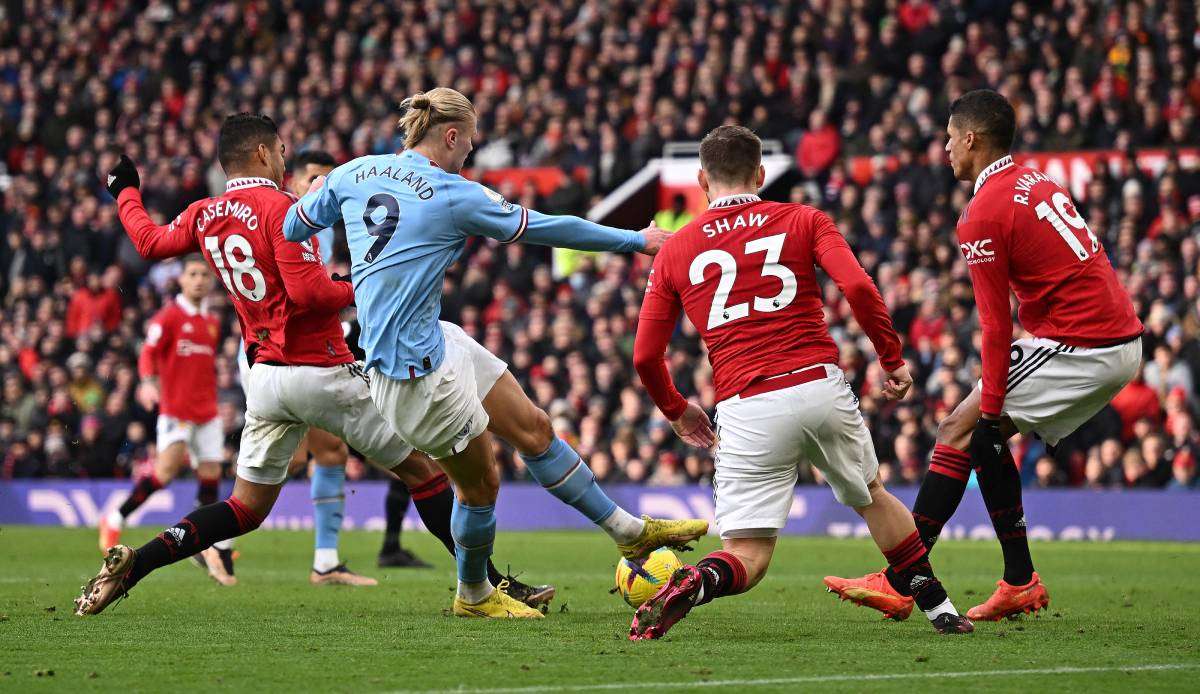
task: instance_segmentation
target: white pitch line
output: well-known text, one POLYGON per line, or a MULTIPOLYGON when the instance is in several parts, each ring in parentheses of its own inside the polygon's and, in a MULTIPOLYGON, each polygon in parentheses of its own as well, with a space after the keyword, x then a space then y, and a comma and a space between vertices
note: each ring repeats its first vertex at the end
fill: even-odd
POLYGON ((1149 672, 1200 669, 1200 664, 1177 664, 1130 665, 1126 666, 1065 667, 1028 669, 903 673, 825 675, 762 679, 712 680, 685 682, 680 681, 649 683, 613 683, 578 685, 547 685, 523 687, 481 688, 472 689, 398 690, 412 694, 532 694, 542 692, 569 691, 573 692, 619 690, 635 687, 639 689, 707 687, 753 687, 841 682, 864 682, 915 679, 980 677, 997 676, 1054 675, 1100 673, 1111 672, 1149 672))

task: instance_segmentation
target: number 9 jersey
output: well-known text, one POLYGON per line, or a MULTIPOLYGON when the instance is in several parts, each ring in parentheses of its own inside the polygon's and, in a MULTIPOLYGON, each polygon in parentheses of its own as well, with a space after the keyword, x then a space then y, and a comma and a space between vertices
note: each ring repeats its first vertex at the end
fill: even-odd
POLYGON ((1007 387, 1013 329, 1009 300, 1010 288, 1019 302, 1018 317, 1023 328, 1034 336, 1077 348, 1094 348, 1126 343, 1144 332, 1131 301, 1111 265, 1100 242, 1075 207, 1067 192, 1043 173, 1017 164, 1007 155, 982 170, 975 184, 975 194, 964 210, 957 225, 958 242, 972 279, 983 337, 983 377, 981 411, 994 415, 1001 414, 1007 387))
POLYGON ((239 178, 228 181, 225 195, 196 201, 167 225, 156 225, 147 214, 137 188, 126 188, 118 198, 119 218, 140 254, 147 259, 167 258, 200 251, 228 292, 241 323, 248 358, 254 363, 267 362, 291 366, 332 366, 355 361, 345 342, 339 311, 354 300, 350 283, 332 281, 322 261, 316 239, 295 244, 283 238, 282 223, 294 197, 279 190, 270 179, 239 178))

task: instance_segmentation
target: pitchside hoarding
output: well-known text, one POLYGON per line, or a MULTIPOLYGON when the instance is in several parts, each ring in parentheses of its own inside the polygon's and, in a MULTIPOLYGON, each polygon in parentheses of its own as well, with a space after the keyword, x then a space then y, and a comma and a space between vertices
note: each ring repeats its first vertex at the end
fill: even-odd
MULTIPOLYGON (((1080 541, 1143 540, 1200 541, 1200 492, 1055 490, 1026 490, 1024 498, 1030 538, 1080 541)), ((19 524, 71 526, 95 526, 101 514, 121 503, 129 489, 128 481, 99 481, 35 480, 0 482, 0 525, 19 524)), ((497 508, 499 527, 504 530, 580 529, 592 527, 588 521, 535 485, 510 483, 503 486, 497 508)), ((797 487, 785 534, 868 537, 866 526, 853 511, 836 503, 828 489, 821 487, 797 487)), ((697 486, 659 487, 612 485, 605 488, 618 503, 634 512, 669 518, 696 517, 713 518, 711 489, 697 486)), ((131 518, 132 524, 155 527, 170 525, 194 508, 195 483, 186 479, 154 494, 131 518)), ((369 481, 347 483, 345 527, 382 530, 386 483, 369 481)), ((268 528, 304 529, 313 527, 308 483, 288 483, 264 526, 268 528)), ((977 490, 971 489, 942 537, 985 540, 995 535, 977 490)), ((904 487, 895 491, 905 503, 911 505, 917 489, 904 487)), ((407 527, 420 528, 415 511, 410 508, 407 527)))

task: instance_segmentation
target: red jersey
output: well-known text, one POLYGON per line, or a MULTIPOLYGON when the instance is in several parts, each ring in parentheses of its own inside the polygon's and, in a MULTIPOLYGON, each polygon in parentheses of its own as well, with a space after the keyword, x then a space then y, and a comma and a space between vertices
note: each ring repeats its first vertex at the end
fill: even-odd
POLYGON ((826 214, 810 206, 761 201, 756 195, 736 195, 715 200, 705 212, 673 235, 656 255, 641 310, 635 346, 635 366, 655 402, 671 420, 677 418, 687 405, 671 382, 662 356, 682 308, 708 347, 718 401, 732 397, 757 380, 819 363, 839 363, 839 352, 824 322, 824 304, 814 268, 820 265, 847 295, 856 319, 872 341, 885 368, 891 371, 903 365, 900 342, 878 291, 826 214))
POLYGON ((1115 344, 1134 339, 1144 331, 1127 293, 1120 283, 1098 238, 1092 233, 1065 190, 1041 172, 1015 164, 1008 155, 983 169, 975 184, 975 196, 965 208, 957 225, 958 240, 972 279, 983 335, 983 377, 981 411, 990 415, 1000 415, 1006 391, 1013 328, 1009 301, 1010 287, 1019 302, 1018 317, 1024 329, 1035 336, 1082 348, 1115 344))
POLYGON ((272 362, 287 365, 330 366, 354 361, 343 336, 339 312, 354 300, 350 283, 333 281, 322 262, 315 238, 298 244, 283 238, 281 223, 294 197, 279 190, 271 180, 257 178, 231 179, 223 196, 196 201, 168 225, 155 225, 145 210, 138 189, 126 188, 118 198, 119 217, 142 257, 165 258, 201 251, 226 288, 239 317, 248 356, 252 362, 272 362))
POLYGON ((139 372, 142 377, 158 376, 160 381, 160 413, 185 421, 201 424, 214 419, 217 413, 217 395, 215 357, 220 330, 217 319, 180 296, 156 314, 150 323, 139 360, 139 372))

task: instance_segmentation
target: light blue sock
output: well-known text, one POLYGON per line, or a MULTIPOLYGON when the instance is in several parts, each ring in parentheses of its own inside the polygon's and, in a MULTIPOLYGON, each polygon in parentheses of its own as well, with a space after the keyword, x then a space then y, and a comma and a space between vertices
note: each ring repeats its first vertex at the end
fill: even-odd
POLYGON ((451 517, 451 533, 455 543, 455 552, 459 582, 467 584, 477 584, 488 580, 487 564, 492 551, 496 531, 495 505, 479 506, 467 506, 456 498, 451 517))
POLYGON ((617 505, 599 486, 591 470, 568 444, 560 438, 556 438, 546 451, 536 456, 521 456, 532 477, 558 499, 577 509, 594 523, 600 524, 617 510, 617 505))
POLYGON ((343 466, 330 467, 314 466, 310 487, 311 497, 314 506, 315 526, 315 546, 316 550, 329 549, 337 549, 339 542, 339 535, 343 519, 345 470, 343 466))

